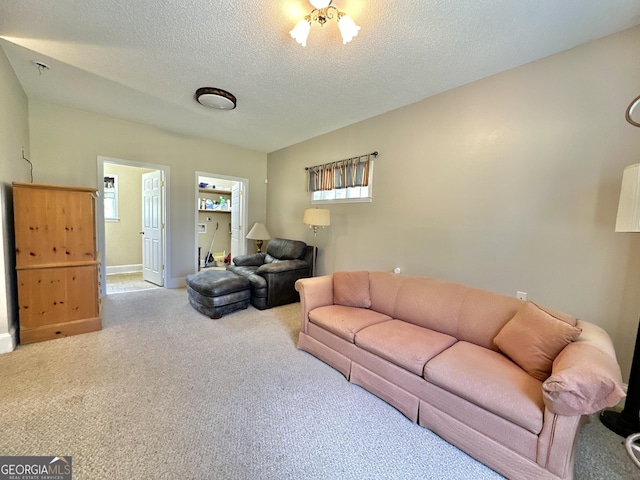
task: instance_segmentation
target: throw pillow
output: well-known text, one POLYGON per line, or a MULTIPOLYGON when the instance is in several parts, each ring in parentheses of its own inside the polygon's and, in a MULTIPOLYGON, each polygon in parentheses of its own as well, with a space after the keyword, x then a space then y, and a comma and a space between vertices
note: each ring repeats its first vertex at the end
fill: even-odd
POLYGON ((570 343, 580 335, 581 330, 575 326, 575 320, 565 315, 561 317, 552 315, 549 311, 545 311, 532 302, 525 302, 515 315, 502 329, 494 339, 494 343, 499 349, 533 377, 541 381, 546 380, 551 373, 553 362, 557 355, 570 343))
POLYGON ((358 271, 350 272, 342 271, 333 273, 333 282, 334 304, 354 307, 367 308, 371 308, 371 301, 369 289, 369 275, 367 271, 358 271))

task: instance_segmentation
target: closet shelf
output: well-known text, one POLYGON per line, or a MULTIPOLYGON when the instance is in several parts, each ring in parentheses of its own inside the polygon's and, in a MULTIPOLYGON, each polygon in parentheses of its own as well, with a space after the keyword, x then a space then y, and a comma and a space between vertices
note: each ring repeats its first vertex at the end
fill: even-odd
POLYGON ((231 195, 231 191, 229 190, 210 189, 208 188, 199 188, 199 192, 202 193, 218 194, 222 194, 231 195))

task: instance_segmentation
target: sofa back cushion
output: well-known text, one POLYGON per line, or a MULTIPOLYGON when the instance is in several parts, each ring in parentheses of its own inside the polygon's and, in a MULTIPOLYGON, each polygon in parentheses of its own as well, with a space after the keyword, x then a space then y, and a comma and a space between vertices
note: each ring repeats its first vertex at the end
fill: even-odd
POLYGON ((341 271, 333 273, 333 284, 334 304, 353 307, 367 308, 371 308, 371 303, 369 283, 369 273, 366 271, 341 271))
POLYGON ((466 295, 460 312, 459 325, 460 339, 494 350, 499 350, 493 341, 496 335, 518 310, 523 302, 517 298, 481 289, 466 287, 466 295))
POLYGON ((496 293, 441 280, 424 277, 401 275, 384 272, 369 272, 371 308, 386 315, 453 336, 459 340, 464 340, 497 351, 493 339, 506 323, 514 316, 522 302, 514 298, 496 293))
POLYGON ((371 309, 390 316, 394 318, 394 310, 397 295, 403 283, 403 276, 384 272, 369 272, 371 307, 371 309))
POLYGON ((443 333, 447 334, 459 339, 459 316, 465 294, 464 286, 436 279, 415 277, 416 278, 406 278, 397 295, 394 310, 394 317, 399 319, 443 333))
POLYGON ((272 263, 278 260, 291 260, 298 259, 304 255, 306 246, 304 242, 300 241, 278 238, 270 239, 267 249, 267 253, 265 261, 267 263, 272 263))

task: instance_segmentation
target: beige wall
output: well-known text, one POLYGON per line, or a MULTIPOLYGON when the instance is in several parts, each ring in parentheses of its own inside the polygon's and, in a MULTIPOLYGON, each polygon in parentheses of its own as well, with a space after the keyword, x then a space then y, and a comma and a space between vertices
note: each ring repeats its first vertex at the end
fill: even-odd
POLYGON ((373 187, 374 203, 331 205, 331 227, 318 233, 320 274, 342 269, 391 270, 398 265, 405 274, 428 275, 514 295, 517 289, 528 293, 531 300, 569 312, 603 326, 613 337, 624 373, 628 375, 640 310, 640 235, 613 233, 623 167, 640 161, 640 130, 625 122, 624 113, 628 103, 640 93, 640 28, 636 28, 506 72, 269 154, 268 159, 268 229, 272 234, 313 242, 312 234, 302 223, 303 210, 311 205, 305 189, 304 167, 379 150, 373 187))
POLYGON ((248 211, 250 223, 266 216, 266 186, 263 181, 266 176, 266 154, 210 141, 176 135, 140 124, 57 105, 33 98, 29 103, 29 120, 32 159, 35 166, 35 178, 37 182, 53 183, 97 187, 97 157, 101 156, 134 162, 169 166, 169 197, 168 214, 169 230, 167 236, 168 260, 166 285, 184 285, 184 277, 196 269, 196 232, 195 225, 196 171, 211 171, 224 175, 249 178, 248 211))
POLYGON ((104 175, 118 175, 118 189, 119 221, 105 221, 105 237, 106 267, 117 266, 142 265, 142 237, 140 233, 142 226, 142 174, 153 170, 106 163, 104 167, 104 175))
POLYGON ((0 48, 0 215, 0 300, 0 353, 11 351, 15 345, 15 332, 17 324, 17 305, 15 281, 15 266, 13 234, 13 217, 10 185, 12 181, 29 181, 28 164, 22 158, 22 148, 29 159, 28 103, 27 98, 4 53, 0 48))

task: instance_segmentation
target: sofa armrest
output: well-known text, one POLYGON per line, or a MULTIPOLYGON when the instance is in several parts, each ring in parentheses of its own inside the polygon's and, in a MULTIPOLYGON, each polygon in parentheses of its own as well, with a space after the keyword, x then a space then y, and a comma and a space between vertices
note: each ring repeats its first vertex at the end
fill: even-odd
POLYGON ((266 280, 267 290, 267 308, 299 301, 299 295, 295 288, 295 282, 299 279, 311 276, 311 266, 300 260, 287 260, 285 261, 275 262, 263 265, 256 270, 256 274, 262 277, 266 280))
POLYGON ((302 323, 301 328, 302 332, 306 333, 309 319, 309 312, 314 309, 319 307, 333 304, 333 275, 307 278, 297 280, 295 284, 295 289, 299 292, 302 309, 302 323))
POLYGON ((240 255, 233 258, 233 263, 238 266, 260 266, 264 264, 266 253, 253 253, 255 254, 240 255))
POLYGON ((261 264, 256 273, 263 275, 269 274, 280 273, 295 270, 310 270, 308 263, 302 260, 285 260, 269 263, 261 264))
POLYGON ((622 386, 621 372, 610 337, 603 329, 591 323, 579 320, 577 326, 583 330, 580 337, 561 351, 554 361, 551 375, 542 385, 545 405, 550 411, 559 415, 587 415, 615 405, 625 396, 622 386))

